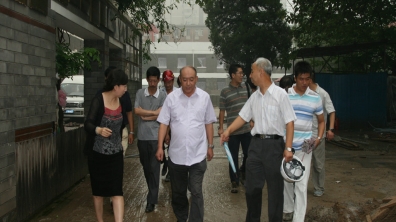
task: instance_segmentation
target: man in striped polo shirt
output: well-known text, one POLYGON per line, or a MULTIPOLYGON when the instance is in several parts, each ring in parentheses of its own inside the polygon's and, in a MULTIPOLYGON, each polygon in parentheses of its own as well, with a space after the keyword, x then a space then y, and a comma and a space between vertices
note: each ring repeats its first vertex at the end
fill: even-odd
MULTIPOLYGON (((224 132, 223 128, 223 124, 225 113, 227 113, 227 125, 229 126, 238 116, 240 111, 246 102, 248 98, 247 90, 245 86, 242 82, 244 74, 242 68, 239 64, 232 64, 229 69, 229 75, 231 79, 229 86, 225 88, 221 91, 219 105, 220 112, 219 115, 219 123, 218 132, 219 136, 224 132)), ((229 172, 232 186, 231 191, 233 193, 237 193, 238 191, 237 187, 239 186, 239 173, 242 181, 244 180, 245 170, 245 165, 248 152, 248 148, 251 140, 250 128, 249 121, 240 128, 231 134, 229 140, 229 147, 235 166, 237 170, 237 176, 233 171, 230 165, 229 168, 229 172), (239 148, 242 144, 243 156, 243 161, 241 165, 240 169, 238 169, 238 158, 239 148)))
POLYGON ((286 221, 293 219, 294 222, 303 222, 305 217, 307 202, 307 188, 309 177, 311 164, 312 152, 308 153, 302 151, 302 146, 305 140, 311 139, 312 135, 312 121, 315 114, 318 120, 318 136, 315 141, 314 147, 317 147, 321 140, 322 140, 325 127, 324 120, 322 102, 320 96, 316 93, 308 88, 311 81, 312 68, 308 62, 304 61, 299 61, 294 68, 294 73, 295 83, 288 91, 289 98, 295 112, 297 119, 294 123, 294 134, 292 147, 295 149, 295 154, 303 163, 305 167, 304 177, 300 182, 291 183, 284 181, 284 197, 283 220, 286 221))

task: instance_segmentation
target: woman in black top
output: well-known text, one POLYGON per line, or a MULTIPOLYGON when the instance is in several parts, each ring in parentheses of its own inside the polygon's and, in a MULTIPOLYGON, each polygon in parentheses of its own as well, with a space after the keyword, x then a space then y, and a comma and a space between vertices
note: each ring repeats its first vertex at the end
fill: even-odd
POLYGON ((122 186, 123 182, 123 169, 124 165, 123 158, 123 149, 121 144, 122 128, 123 121, 122 112, 122 107, 119 99, 127 90, 128 77, 121 69, 116 69, 111 72, 106 80, 106 83, 101 94, 97 94, 93 99, 85 123, 85 129, 87 133, 87 139, 85 149, 88 159, 88 166, 90 175, 93 198, 97 220, 103 222, 103 197, 112 197, 115 222, 123 221, 124 211, 124 202, 122 186))

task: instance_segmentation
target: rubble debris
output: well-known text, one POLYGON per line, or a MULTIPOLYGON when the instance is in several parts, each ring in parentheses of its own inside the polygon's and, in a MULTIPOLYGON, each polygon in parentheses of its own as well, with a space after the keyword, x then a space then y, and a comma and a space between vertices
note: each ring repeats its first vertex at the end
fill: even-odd
POLYGON ((392 197, 384 198, 382 202, 384 203, 381 205, 370 214, 366 215, 366 221, 369 222, 377 222, 396 221, 396 195, 392 197))

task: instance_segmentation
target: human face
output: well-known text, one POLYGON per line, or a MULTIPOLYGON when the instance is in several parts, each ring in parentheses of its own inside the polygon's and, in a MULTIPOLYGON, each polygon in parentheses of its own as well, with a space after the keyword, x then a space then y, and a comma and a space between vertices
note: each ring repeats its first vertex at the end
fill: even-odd
POLYGON ((188 67, 185 68, 184 67, 180 75, 181 86, 184 94, 188 96, 188 97, 192 95, 195 91, 196 85, 198 78, 195 72, 192 68, 188 67))
POLYGON ((157 88, 159 82, 159 78, 158 78, 155 76, 149 76, 149 78, 146 78, 146 79, 148 83, 148 88, 153 89, 157 88))
POLYGON ((233 75, 232 81, 233 81, 238 84, 241 84, 243 80, 244 74, 242 68, 238 68, 236 73, 231 74, 233 75))
POLYGON ((164 84, 166 91, 172 91, 173 90, 174 80, 173 78, 172 80, 166 81, 164 81, 164 84))
POLYGON ((114 86, 114 89, 116 93, 117 97, 120 97, 118 98, 122 97, 127 90, 127 85, 118 85, 114 86))
POLYGON ((307 89, 308 88, 311 81, 311 77, 309 73, 303 73, 301 74, 300 74, 296 77, 295 78, 296 85, 295 89, 298 94, 304 94, 307 89))
POLYGON ((250 78, 253 84, 257 86, 258 86, 260 75, 261 71, 260 70, 254 62, 251 67, 251 69, 250 78))

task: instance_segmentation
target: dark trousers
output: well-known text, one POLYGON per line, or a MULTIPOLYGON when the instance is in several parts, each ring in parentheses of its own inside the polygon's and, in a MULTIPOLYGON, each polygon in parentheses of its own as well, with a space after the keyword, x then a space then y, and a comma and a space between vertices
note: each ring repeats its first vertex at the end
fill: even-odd
POLYGON ((234 181, 238 184, 239 184, 239 171, 245 172, 246 158, 247 160, 248 154, 248 150, 250 142, 252 137, 250 132, 242 134, 230 136, 229 139, 228 143, 230 151, 231 154, 236 168, 236 175, 233 171, 231 165, 229 165, 229 173, 231 181, 231 182, 235 182, 234 181), (238 159, 239 149, 240 145, 242 146, 243 156, 243 161, 241 166, 239 170, 238 165, 239 167, 238 159))
POLYGON ((165 142, 163 145, 164 149, 163 156, 163 162, 162 160, 163 164, 163 171, 167 171, 168 165, 168 161, 166 156, 166 152, 165 152, 167 148, 165 148, 165 144, 166 146, 165 142))
POLYGON ((158 203, 159 182, 160 174, 160 162, 156 159, 155 154, 156 154, 158 141, 156 140, 145 141, 143 140, 138 140, 137 146, 139 151, 140 163, 142 164, 147 185, 148 185, 147 203, 154 204, 158 203))
POLYGON ((284 146, 285 146, 283 138, 277 139, 263 139, 252 137, 251 143, 249 147, 248 157, 246 165, 246 179, 245 183, 246 195, 247 209, 246 222, 253 222, 260 221, 262 204, 262 189, 267 181, 268 199, 268 216, 270 222, 281 222, 283 213, 283 203, 284 199, 283 194, 284 184, 284 180, 280 172, 280 168, 283 157, 284 146))
POLYGON ((200 162, 190 166, 182 165, 178 165, 172 162, 172 161, 169 157, 168 162, 168 166, 171 179, 172 199, 172 207, 178 221, 185 222, 189 218, 188 222, 202 222, 204 217, 204 203, 202 190, 202 186, 204 174, 207 168, 207 164, 206 159, 200 162), (190 214, 189 211, 189 201, 187 197, 187 185, 191 193, 191 203, 190 214))

